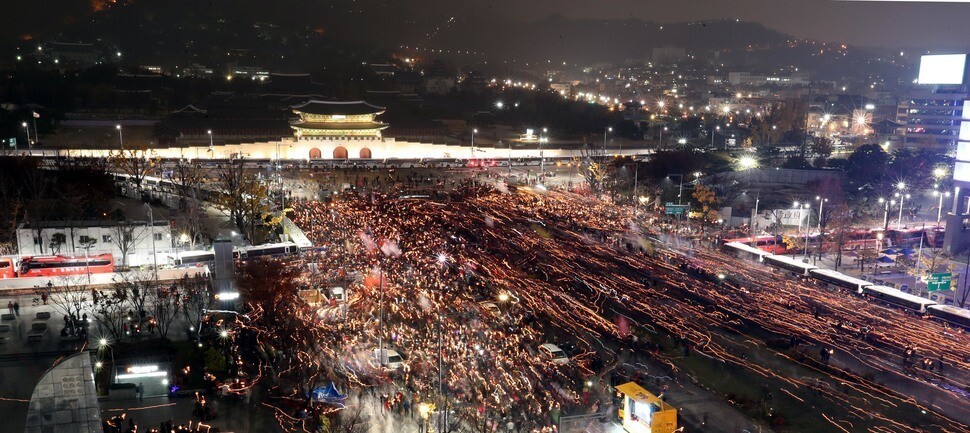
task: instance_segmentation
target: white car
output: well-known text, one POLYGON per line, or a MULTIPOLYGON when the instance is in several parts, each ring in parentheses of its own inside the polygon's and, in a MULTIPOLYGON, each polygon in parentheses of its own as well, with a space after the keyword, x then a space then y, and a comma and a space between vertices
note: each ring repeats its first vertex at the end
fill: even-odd
POLYGON ((403 357, 396 351, 392 349, 384 349, 382 355, 380 349, 374 349, 374 354, 380 365, 393 370, 400 368, 404 365, 403 357))
POLYGON ((539 346, 539 350, 543 356, 552 361, 558 364, 565 364, 569 362, 569 358, 564 351, 554 344, 546 343, 539 346))

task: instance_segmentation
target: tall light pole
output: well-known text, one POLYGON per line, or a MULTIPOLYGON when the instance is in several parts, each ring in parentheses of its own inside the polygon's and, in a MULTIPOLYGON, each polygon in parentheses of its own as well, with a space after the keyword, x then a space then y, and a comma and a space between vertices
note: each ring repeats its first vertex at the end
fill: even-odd
POLYGON ((22 122, 22 126, 25 130, 27 139, 28 147, 29 151, 31 149, 31 145, 30 130, 27 122, 22 122))
POLYGON ((148 210, 148 215, 150 219, 149 223, 150 225, 150 234, 152 242, 153 269, 153 273, 156 285, 158 281, 158 274, 157 257, 155 241, 154 221, 153 214, 153 210, 150 205, 146 203, 145 205, 148 210))
POLYGON ((816 255, 820 260, 823 244, 823 239, 824 237, 822 232, 821 225, 823 218, 823 213, 824 203, 829 200, 816 195, 816 199, 820 204, 819 208, 818 227, 819 238, 818 245, 818 250, 816 255))
MULTIPOLYGON (((509 144, 509 148, 508 169, 508 178, 510 179, 512 175, 512 142, 510 139, 509 144)), ((499 141, 499 144, 501 144, 501 141, 499 141)))
POLYGON ((803 262, 807 263, 808 259, 807 255, 808 249, 810 229, 810 214, 811 216, 810 209, 810 203, 805 203, 804 208, 810 211, 806 212, 807 218, 806 225, 805 242, 803 262))
POLYGON ((717 126, 712 130, 712 137, 711 146, 713 149, 714 145, 715 137, 716 133, 720 128, 721 127, 717 126))
POLYGON ((683 181, 683 174, 668 174, 667 177, 675 176, 679 176, 680 178, 679 190, 678 195, 678 205, 682 205, 682 201, 683 181))
POLYGON ((895 205, 895 200, 887 200, 883 198, 879 198, 878 203, 885 204, 884 213, 884 231, 888 230, 888 214, 890 207, 895 205))
POLYGON ((754 210, 751 217, 749 219, 749 226, 750 240, 753 247, 756 247, 755 235, 754 230, 754 224, 753 218, 758 214, 758 210, 760 202, 760 190, 759 188, 756 196, 756 200, 754 210))
POLYGON ((941 193, 938 191, 934 191, 934 195, 938 195, 939 197, 938 213, 937 224, 937 228, 940 225, 942 216, 942 205, 943 199, 944 197, 948 197, 950 196, 950 192, 941 193))
POLYGON ((663 147, 663 133, 669 129, 666 126, 661 129, 660 134, 658 145, 662 150, 663 147))
POLYGON ((603 151, 604 159, 607 154, 606 147, 607 149, 607 137, 608 133, 612 132, 613 128, 612 127, 608 127, 604 132, 603 151))
POLYGON ((547 139, 546 135, 548 131, 548 129, 544 127, 542 130, 542 135, 540 135, 539 143, 540 159, 540 185, 544 180, 544 155, 543 144, 547 139))
POLYGON ((478 131, 477 129, 473 129, 472 131, 471 138, 471 160, 475 159, 475 135, 478 131))
POLYGON ((897 189, 900 190, 895 195, 900 198, 900 203, 899 214, 897 222, 897 230, 900 230, 902 228, 901 221, 905 199, 911 196, 908 194, 903 194, 902 192, 905 188, 905 183, 900 181, 897 185, 897 189))
POLYGON ((119 136, 119 142, 122 149, 124 149, 123 135, 122 131, 122 127, 120 124, 116 124, 115 128, 118 132, 119 136))
MULTIPOLYGON (((438 347, 438 386, 439 408, 439 425, 441 429, 445 430, 445 415, 446 409, 443 386, 443 341, 442 312, 439 310, 437 315, 438 347)), ((442 269, 442 278, 447 265, 448 257, 445 253, 438 254, 437 260, 442 269)), ((439 293, 439 302, 438 309, 444 308, 444 301, 445 285, 441 282, 439 293)))

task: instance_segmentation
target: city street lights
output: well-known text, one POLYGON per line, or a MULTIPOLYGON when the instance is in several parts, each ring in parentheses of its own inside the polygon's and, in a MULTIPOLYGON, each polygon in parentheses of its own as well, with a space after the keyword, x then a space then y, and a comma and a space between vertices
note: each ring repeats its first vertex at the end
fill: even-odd
POLYGON ((119 142, 122 149, 124 149, 123 135, 122 131, 122 127, 120 124, 116 124, 115 128, 118 132, 119 136, 119 142))
POLYGON ((683 174, 668 174, 667 176, 668 178, 672 176, 679 176, 680 178, 679 190, 678 195, 678 205, 682 205, 682 201, 683 181, 683 174))
POLYGON ((822 221, 823 217, 823 213, 824 203, 829 200, 827 198, 823 198, 819 196, 816 196, 816 200, 820 203, 819 207, 818 226, 819 239, 818 246, 818 251, 817 255, 820 259, 821 254, 823 238, 821 226, 822 221))
POLYGON ((151 237, 152 243, 153 270, 154 278, 157 285, 158 280, 158 273, 157 256, 155 242, 155 230, 153 214, 153 210, 150 205, 146 203, 144 207, 147 207, 148 213, 150 220, 149 222, 150 226, 149 233, 151 237))
POLYGON ((950 192, 941 193, 938 191, 934 191, 934 195, 938 195, 939 197, 938 211, 937 226, 939 226, 941 222, 942 212, 942 205, 943 199, 944 197, 948 197, 950 196, 950 192))
POLYGON ((471 138, 471 159, 475 159, 475 135, 478 131, 477 129, 473 129, 472 131, 471 138))
POLYGON ((604 132, 603 153, 604 157, 606 156, 607 140, 607 135, 613 131, 613 127, 608 127, 604 132))
POLYGON ((906 186, 904 182, 899 182, 896 186, 899 191, 894 195, 899 197, 900 206, 899 210, 899 214, 897 222, 897 229, 901 229, 902 225, 901 224, 901 219, 904 205, 904 201, 906 198, 910 198, 910 194, 903 194, 902 192, 906 186))
POLYGON ((31 143, 30 130, 27 122, 22 122, 22 127, 25 129, 27 138, 28 148, 30 149, 32 142, 31 143))
POLYGON ((544 180, 544 154, 543 145, 548 139, 546 136, 548 129, 544 127, 542 130, 542 135, 540 135, 539 143, 540 161, 540 185, 544 180))
POLYGON ((881 204, 885 203, 884 216, 884 231, 888 230, 888 213, 891 206, 895 205, 895 200, 887 200, 883 198, 879 198, 878 201, 881 204))
POLYGON ((714 144, 716 133, 717 130, 718 132, 720 128, 719 126, 715 126, 715 127, 712 131, 712 135, 711 148, 714 148, 714 144))
POLYGON ((663 148, 663 133, 669 129, 665 126, 665 128, 664 126, 660 132, 660 135, 658 144, 660 148, 663 148))

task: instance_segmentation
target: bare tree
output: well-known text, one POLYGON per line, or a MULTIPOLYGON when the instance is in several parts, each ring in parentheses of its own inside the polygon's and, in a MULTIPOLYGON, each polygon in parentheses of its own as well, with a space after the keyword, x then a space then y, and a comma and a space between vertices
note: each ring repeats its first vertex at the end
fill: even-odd
POLYGON ((268 234, 267 227, 272 225, 269 203, 267 186, 252 176, 247 176, 244 170, 244 162, 241 158, 230 161, 228 167, 221 172, 215 185, 217 189, 214 203, 227 214, 231 223, 251 242, 255 244, 262 242, 268 234))
POLYGON ((179 294, 177 282, 166 288, 160 286, 150 291, 152 295, 150 300, 151 304, 150 310, 152 314, 152 318, 159 331, 159 336, 163 339, 167 338, 169 330, 177 317, 179 312, 179 294))
POLYGON ((127 267, 129 253, 134 247, 138 243, 142 240, 146 234, 151 232, 148 230, 138 230, 141 226, 133 221, 125 219, 120 221, 110 230, 111 234, 111 241, 119 250, 122 256, 122 266, 127 267))
POLYGON ((114 168, 128 175, 138 191, 142 191, 142 184, 145 178, 158 163, 158 158, 152 158, 148 150, 135 148, 128 148, 110 152, 109 157, 114 168))
POLYGON ((128 319, 126 311, 128 304, 127 298, 128 294, 124 283, 116 283, 107 291, 92 291, 92 297, 93 305, 92 314, 102 330, 107 331, 114 341, 120 341, 124 336, 124 326, 128 319))
POLYGON ((199 166, 188 161, 179 159, 175 164, 171 173, 170 180, 175 186, 176 193, 178 197, 177 210, 177 223, 180 232, 186 234, 192 248, 199 242, 204 234, 203 219, 205 215, 205 202, 200 199, 199 190, 203 182, 204 176, 199 166))
POLYGON ((209 282, 206 278, 200 275, 191 276, 185 275, 176 283, 178 294, 178 299, 177 304, 187 321, 195 326, 200 322, 205 310, 210 306, 209 282))
POLYGON ((46 296, 48 299, 48 305, 52 306, 55 310, 69 317, 80 318, 84 311, 91 307, 91 303, 89 287, 86 283, 87 275, 68 275, 56 277, 34 290, 38 296, 46 296))

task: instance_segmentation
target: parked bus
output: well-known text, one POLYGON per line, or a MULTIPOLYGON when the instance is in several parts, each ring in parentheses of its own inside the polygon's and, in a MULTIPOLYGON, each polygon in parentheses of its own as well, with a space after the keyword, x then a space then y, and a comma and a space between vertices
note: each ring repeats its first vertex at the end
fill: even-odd
POLYGON ((18 277, 46 277, 68 275, 81 275, 89 273, 109 273, 114 272, 114 263, 112 254, 102 254, 86 257, 58 255, 52 256, 26 256, 21 258, 18 277))

